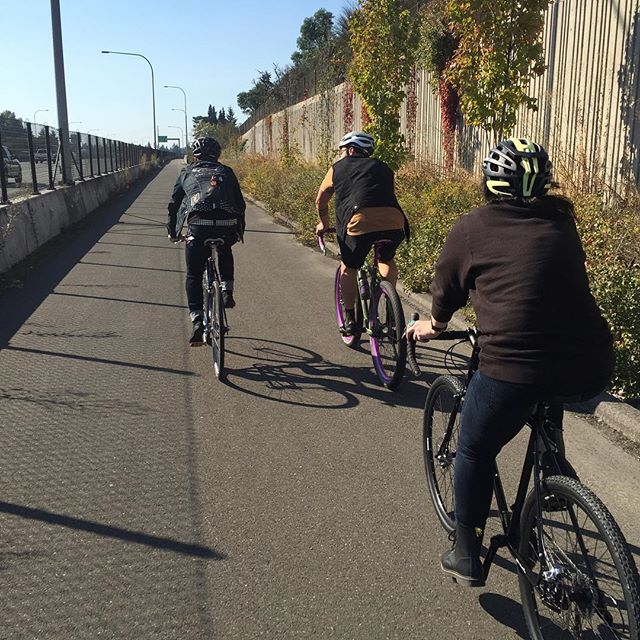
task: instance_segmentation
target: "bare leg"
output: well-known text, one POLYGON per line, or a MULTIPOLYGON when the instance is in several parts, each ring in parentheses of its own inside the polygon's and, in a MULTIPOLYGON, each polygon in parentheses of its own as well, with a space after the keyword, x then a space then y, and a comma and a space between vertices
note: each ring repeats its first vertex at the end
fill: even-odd
POLYGON ((387 263, 379 262, 378 265, 379 272, 383 279, 388 281, 395 287, 397 283, 398 275, 398 270, 394 260, 392 259, 387 263))
POLYGON ((340 284, 343 303, 346 309, 353 309, 355 305, 357 285, 356 282, 356 278, 357 270, 348 267, 341 262, 340 269, 341 273, 340 280, 340 284))

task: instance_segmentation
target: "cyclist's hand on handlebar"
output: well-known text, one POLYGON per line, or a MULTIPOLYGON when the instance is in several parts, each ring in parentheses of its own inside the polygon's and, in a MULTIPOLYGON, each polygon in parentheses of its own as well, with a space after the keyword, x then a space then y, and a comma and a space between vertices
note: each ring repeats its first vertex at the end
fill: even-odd
POLYGON ((180 236, 173 236, 170 234, 167 235, 167 236, 170 241, 175 244, 176 243, 180 242, 181 239, 180 236))
POLYGON ((420 320, 409 322, 406 330, 407 340, 426 341, 436 338, 440 335, 441 331, 435 331, 432 326, 430 320, 420 320))
POLYGON ((317 236, 323 235, 327 230, 329 228, 327 227, 322 223, 324 222, 320 222, 316 225, 315 232, 317 236))

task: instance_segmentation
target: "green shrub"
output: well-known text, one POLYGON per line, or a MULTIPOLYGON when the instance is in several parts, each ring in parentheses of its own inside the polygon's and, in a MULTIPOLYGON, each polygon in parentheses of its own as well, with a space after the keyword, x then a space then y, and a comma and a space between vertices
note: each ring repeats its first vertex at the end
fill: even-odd
POLYGON ((621 396, 630 399, 640 399, 640 199, 606 204, 600 194, 592 194, 575 199, 577 223, 586 255, 586 264, 592 291, 612 330, 616 351, 616 368, 611 390, 621 396))

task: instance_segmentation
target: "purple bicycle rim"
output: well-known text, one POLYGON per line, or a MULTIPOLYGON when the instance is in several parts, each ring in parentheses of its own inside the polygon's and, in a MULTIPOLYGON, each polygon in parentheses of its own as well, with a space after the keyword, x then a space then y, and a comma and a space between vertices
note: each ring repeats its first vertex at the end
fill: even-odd
MULTIPOLYGON (((372 335, 370 338, 371 352, 373 363, 377 373, 382 382, 386 384, 391 380, 391 377, 387 375, 382 364, 378 346, 378 339, 372 335)), ((386 295, 382 289, 378 289, 379 295, 375 296, 370 307, 370 323, 372 327, 375 326, 378 304, 382 295, 386 295)))

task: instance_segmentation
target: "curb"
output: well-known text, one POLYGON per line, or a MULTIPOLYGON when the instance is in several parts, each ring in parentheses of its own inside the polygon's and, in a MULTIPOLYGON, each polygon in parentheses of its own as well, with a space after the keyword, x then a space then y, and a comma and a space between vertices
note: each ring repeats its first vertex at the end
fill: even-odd
MULTIPOLYGON (((566 405, 570 411, 580 414, 590 414, 602 420, 612 429, 634 443, 640 444, 640 411, 607 393, 603 392, 588 402, 566 405)), ((397 286, 397 291, 402 299, 415 307, 421 314, 429 315, 431 307, 431 295, 411 292, 406 289, 400 280, 397 286)), ((273 212, 272 216, 277 222, 295 231, 300 230, 300 224, 278 212, 273 212)), ((455 313, 449 324, 456 330, 464 330, 468 326, 461 314, 455 313)), ((339 249, 337 243, 327 240, 326 245, 328 255, 335 259, 339 259, 339 249)), ((266 204, 258 200, 245 196, 248 201, 268 212, 268 208, 266 204)))

